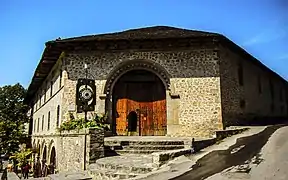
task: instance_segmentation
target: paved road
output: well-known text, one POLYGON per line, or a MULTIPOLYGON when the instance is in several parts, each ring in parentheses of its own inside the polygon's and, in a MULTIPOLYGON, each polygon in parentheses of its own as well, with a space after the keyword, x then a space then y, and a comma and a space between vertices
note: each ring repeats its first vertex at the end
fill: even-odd
POLYGON ((284 180, 288 180, 288 173, 287 169, 288 165, 288 143, 287 139, 288 135, 288 126, 271 126, 262 132, 249 137, 238 139, 236 144, 232 146, 227 150, 213 151, 197 161, 192 170, 174 179, 177 180, 204 180, 202 179, 211 180, 284 180))

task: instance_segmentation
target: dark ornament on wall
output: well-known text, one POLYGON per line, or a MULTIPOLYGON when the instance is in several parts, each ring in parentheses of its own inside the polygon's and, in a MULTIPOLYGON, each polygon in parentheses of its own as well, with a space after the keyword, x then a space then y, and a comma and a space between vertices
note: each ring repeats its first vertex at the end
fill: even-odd
POLYGON ((89 79, 78 79, 76 89, 76 98, 77 112, 79 113, 83 112, 93 111, 95 110, 96 100, 96 91, 95 80, 89 79))

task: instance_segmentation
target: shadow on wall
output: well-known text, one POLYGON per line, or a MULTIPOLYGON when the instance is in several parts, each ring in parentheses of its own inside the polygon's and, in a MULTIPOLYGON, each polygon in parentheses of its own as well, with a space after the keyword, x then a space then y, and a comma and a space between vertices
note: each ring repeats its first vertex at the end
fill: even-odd
POLYGON ((226 127, 233 126, 262 126, 271 125, 284 124, 288 124, 288 117, 284 116, 258 116, 247 114, 249 115, 241 115, 237 116, 240 117, 234 122, 226 125, 226 127))

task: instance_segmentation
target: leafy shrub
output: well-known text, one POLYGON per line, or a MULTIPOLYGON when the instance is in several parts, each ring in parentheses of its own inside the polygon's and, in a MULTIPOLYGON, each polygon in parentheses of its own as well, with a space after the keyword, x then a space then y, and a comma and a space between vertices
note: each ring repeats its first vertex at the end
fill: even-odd
POLYGON ((106 115, 102 115, 94 114, 92 119, 85 122, 85 119, 82 117, 78 118, 78 116, 76 119, 72 113, 69 113, 69 119, 61 124, 59 128, 58 129, 60 132, 65 130, 69 131, 72 130, 79 130, 85 128, 102 128, 105 130, 109 130, 109 124, 106 123, 107 117, 106 115))
POLYGON ((17 166, 20 167, 22 167, 27 161, 31 162, 31 158, 30 160, 29 158, 32 153, 32 150, 28 148, 27 149, 25 144, 21 144, 19 147, 19 148, 18 152, 15 152, 11 157, 10 155, 10 159, 13 159, 17 161, 18 162, 17 166))

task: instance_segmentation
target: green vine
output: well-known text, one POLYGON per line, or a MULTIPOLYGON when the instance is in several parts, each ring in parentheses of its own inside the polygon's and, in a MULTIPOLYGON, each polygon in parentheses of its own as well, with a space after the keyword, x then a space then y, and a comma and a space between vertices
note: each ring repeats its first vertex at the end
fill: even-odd
POLYGON ((78 116, 76 119, 72 113, 69 113, 69 117, 67 121, 63 122, 58 129, 59 132, 65 131, 75 130, 79 130, 85 128, 102 128, 105 130, 109 130, 109 124, 106 123, 107 117, 106 115, 102 115, 94 114, 92 119, 85 122, 84 118, 82 117, 78 118, 78 116))

